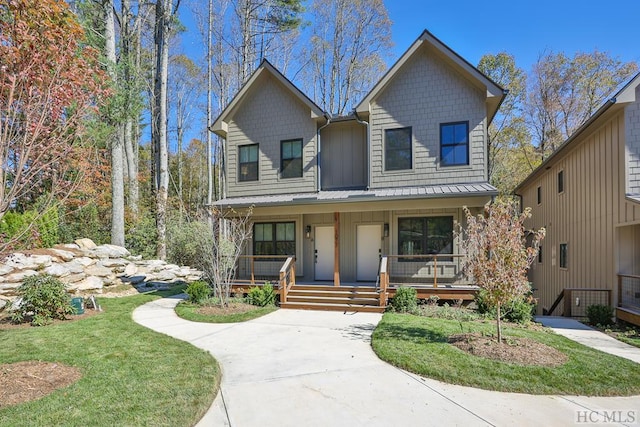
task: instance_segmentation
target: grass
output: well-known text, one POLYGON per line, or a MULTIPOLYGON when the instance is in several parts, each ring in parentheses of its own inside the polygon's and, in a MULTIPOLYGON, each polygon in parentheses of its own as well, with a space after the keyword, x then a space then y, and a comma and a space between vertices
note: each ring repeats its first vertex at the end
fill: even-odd
POLYGON ((491 322, 465 322, 393 313, 386 313, 374 332, 372 339, 373 349, 380 358, 394 365, 423 376, 450 383, 475 387, 483 389, 534 394, 564 394, 594 396, 624 396, 640 394, 640 369, 636 363, 586 347, 546 330, 507 327, 504 332, 506 336, 531 338, 557 349, 567 355, 569 360, 563 365, 555 368, 518 365, 495 361, 471 355, 447 343, 449 335, 471 332, 494 333, 495 324, 491 322))
POLYGON ((211 323, 232 323, 248 321, 265 315, 277 310, 277 306, 272 306, 260 307, 256 306, 253 310, 241 313, 217 314, 206 314, 198 313, 197 310, 202 306, 186 301, 182 301, 176 306, 175 310, 178 316, 187 320, 198 322, 211 323))
POLYGON ((217 363, 210 354, 187 343, 152 331, 135 323, 131 317, 132 311, 142 304, 176 292, 172 290, 120 298, 98 298, 105 312, 77 321, 38 328, 23 328, 0 331, 0 363, 10 363, 27 360, 58 362, 80 368, 84 376, 77 382, 38 400, 0 409, 0 425, 22 426, 45 425, 83 426, 92 425, 142 425, 165 426, 194 425, 206 412, 217 392, 221 374, 217 363))
POLYGON ((640 327, 634 325, 626 324, 615 324, 610 326, 604 327, 599 326, 601 325, 594 326, 596 328, 620 341, 633 346, 640 348, 640 327))

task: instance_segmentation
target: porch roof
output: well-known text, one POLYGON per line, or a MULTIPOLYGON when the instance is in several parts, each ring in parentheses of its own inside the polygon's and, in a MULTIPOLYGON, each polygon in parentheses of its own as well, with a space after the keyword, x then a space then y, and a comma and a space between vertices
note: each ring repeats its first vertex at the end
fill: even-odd
POLYGON ((499 193, 495 187, 487 183, 473 183, 469 184, 461 184, 392 188, 385 188, 365 190, 340 190, 322 191, 315 193, 300 193, 273 195, 266 195, 226 198, 214 202, 214 206, 231 207, 266 206, 300 204, 341 203, 420 199, 454 198, 459 197, 486 197, 495 196, 499 193))

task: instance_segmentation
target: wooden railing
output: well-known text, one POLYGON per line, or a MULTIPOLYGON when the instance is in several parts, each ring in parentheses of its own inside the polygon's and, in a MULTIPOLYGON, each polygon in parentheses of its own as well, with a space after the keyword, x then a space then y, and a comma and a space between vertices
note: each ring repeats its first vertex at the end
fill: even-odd
POLYGON ((287 299, 287 294, 291 287, 295 285, 295 257, 288 257, 279 272, 280 303, 282 304, 286 303, 287 299))
POLYGON ((433 254, 431 255, 388 255, 387 272, 388 283, 399 284, 430 284, 437 289, 439 278, 451 281, 459 281, 461 270, 460 260, 466 255, 458 254, 433 254), (448 275, 446 270, 449 270, 448 275))
POLYGON ((618 274, 618 300, 617 302, 619 307, 624 307, 636 310, 640 310, 640 276, 636 275, 622 274, 618 274))
POLYGON ((389 282, 389 277, 387 268, 388 266, 388 256, 383 256, 380 261, 379 278, 379 306, 384 307, 387 305, 388 293, 387 293, 389 282))
POLYGON ((290 256, 284 255, 240 255, 238 261, 238 266, 236 270, 237 276, 234 282, 238 284, 245 283, 253 287, 258 282, 263 282, 270 281, 275 282, 279 280, 279 270, 282 265, 290 256))
POLYGON ((562 301, 564 310, 561 316, 568 317, 586 317, 586 307, 593 304, 601 304, 611 306, 611 290, 598 288, 564 288, 560 293, 549 310, 543 309, 543 314, 551 316, 562 301))

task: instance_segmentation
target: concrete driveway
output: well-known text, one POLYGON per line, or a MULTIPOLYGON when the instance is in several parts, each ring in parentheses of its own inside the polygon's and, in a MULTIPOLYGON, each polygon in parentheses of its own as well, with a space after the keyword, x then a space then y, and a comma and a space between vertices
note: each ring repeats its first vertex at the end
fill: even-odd
POLYGON ((423 426, 489 425, 504 426, 550 426, 607 424, 620 425, 640 425, 640 396, 620 398, 557 396, 536 396, 488 391, 447 384, 415 375, 389 365, 377 358, 370 346, 370 335, 382 316, 378 314, 280 310, 249 322, 233 324, 210 324, 190 322, 177 317, 173 310, 179 299, 160 299, 144 305, 133 311, 134 321, 154 330, 191 343, 210 352, 220 363, 223 375, 220 392, 212 406, 198 426, 423 426), (613 412, 619 416, 616 423, 611 422, 613 412))

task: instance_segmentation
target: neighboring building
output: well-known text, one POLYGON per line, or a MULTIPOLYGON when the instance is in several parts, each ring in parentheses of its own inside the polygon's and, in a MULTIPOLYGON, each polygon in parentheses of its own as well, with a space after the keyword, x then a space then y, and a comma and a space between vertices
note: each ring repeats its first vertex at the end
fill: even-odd
MULTIPOLYGON (((268 62, 264 61, 210 128, 224 139, 224 198, 216 202, 216 206, 235 209, 253 206, 253 240, 247 249, 254 269, 283 262, 254 258, 263 255, 296 255, 296 274, 301 282, 328 281, 333 284, 377 281, 381 255, 395 256, 390 262, 391 273, 408 281, 423 279, 460 283, 459 249, 453 234, 454 223, 463 220, 462 206, 479 209, 498 193, 487 181, 487 129, 506 92, 426 30, 347 117, 332 117, 320 108, 268 62), (442 254, 440 260, 411 258, 407 255, 442 254)), ((248 275, 249 263, 240 266, 240 275, 248 275)))
POLYGON ((583 315, 586 306, 592 303, 602 303, 617 306, 617 317, 636 323, 640 322, 640 230, 640 73, 602 107, 562 145, 516 188, 515 192, 522 197, 522 204, 532 208, 531 228, 546 227, 547 233, 542 243, 542 252, 530 271, 530 275, 539 303, 539 311, 550 310, 563 292, 563 305, 557 305, 552 314, 583 315))

